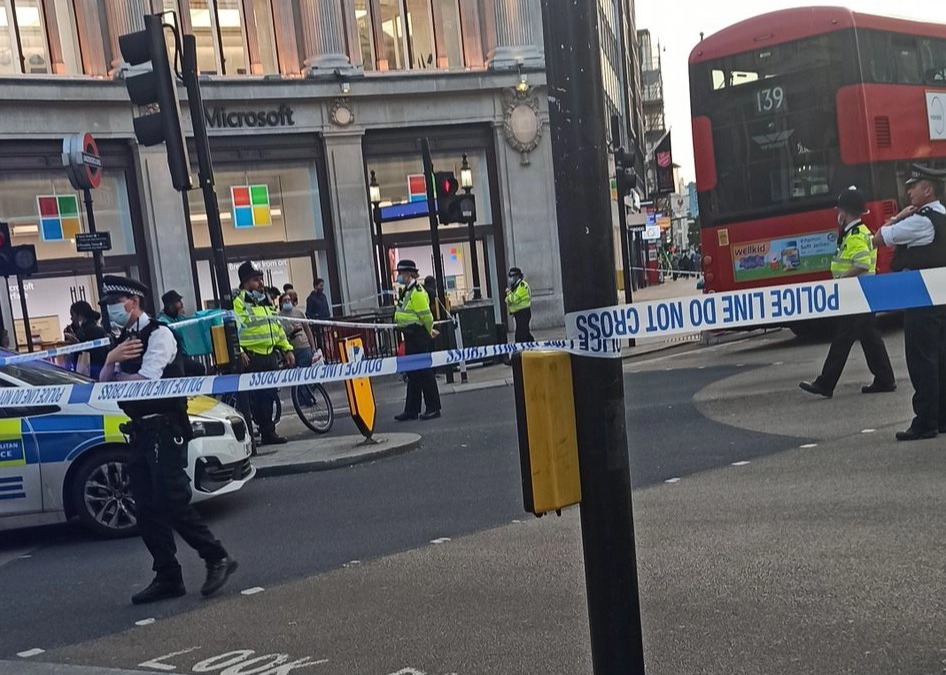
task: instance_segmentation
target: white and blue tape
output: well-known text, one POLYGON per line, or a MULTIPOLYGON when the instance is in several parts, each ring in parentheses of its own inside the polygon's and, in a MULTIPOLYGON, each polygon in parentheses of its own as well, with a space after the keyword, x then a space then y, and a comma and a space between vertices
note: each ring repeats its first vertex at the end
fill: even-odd
POLYGON ((866 276, 820 282, 767 287, 615 306, 566 314, 566 337, 582 346, 605 340, 671 336, 677 334, 782 324, 798 321, 940 305, 946 305, 946 267, 937 269, 866 276))

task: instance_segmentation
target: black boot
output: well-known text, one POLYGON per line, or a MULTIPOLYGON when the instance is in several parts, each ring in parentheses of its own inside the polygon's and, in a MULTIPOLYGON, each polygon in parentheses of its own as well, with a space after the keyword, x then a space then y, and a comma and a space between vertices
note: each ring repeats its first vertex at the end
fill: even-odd
POLYGON ((160 577, 156 577, 149 586, 132 596, 131 600, 134 605, 146 604, 162 600, 180 597, 185 595, 186 591, 182 579, 165 579, 160 577))
POLYGON ((207 596, 211 595, 220 589, 226 582, 231 574, 236 571, 238 564, 234 559, 227 557, 213 563, 208 563, 207 568, 207 576, 205 582, 200 591, 203 596, 207 596))

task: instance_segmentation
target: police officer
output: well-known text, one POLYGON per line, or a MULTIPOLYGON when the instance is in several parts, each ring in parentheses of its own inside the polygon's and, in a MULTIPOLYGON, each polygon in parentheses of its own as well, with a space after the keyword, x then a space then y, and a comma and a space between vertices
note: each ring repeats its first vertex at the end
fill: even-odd
MULTIPOLYGON (((831 398, 855 341, 860 341, 870 370, 874 376, 872 384, 862 387, 862 392, 870 394, 896 391, 896 385, 892 366, 873 314, 869 313, 841 318, 837 322, 836 332, 820 376, 812 382, 803 381, 798 386, 807 392, 831 398)), ((861 220, 862 216, 868 213, 863 195, 853 187, 841 193, 838 200, 837 211, 839 231, 838 250, 831 264, 831 272, 835 279, 876 274, 877 252, 873 242, 873 234, 861 220)))
MULTIPOLYGON (((137 520, 142 539, 153 557, 153 566, 156 576, 149 586, 132 597, 132 603, 141 604, 182 596, 185 592, 180 565, 177 560, 174 530, 197 552, 206 564, 207 574, 201 593, 206 596, 218 591, 237 568, 237 564, 213 535, 190 503, 191 485, 185 470, 188 460, 187 446, 192 436, 185 397, 120 402, 119 406, 131 420, 123 429, 128 433, 132 452, 128 467, 131 491, 135 500, 137 520)), ((109 275, 103 278, 104 299, 111 325, 121 330, 116 347, 109 352, 100 377, 101 381, 126 381, 184 377, 183 354, 171 329, 148 316, 142 308, 149 291, 145 285, 133 279, 109 275)))
POLYGON ((509 269, 508 280, 508 286, 506 290, 505 297, 508 312, 512 315, 515 321, 515 343, 533 342, 534 338, 530 332, 531 312, 531 289, 523 277, 522 270, 516 266, 509 269))
MULTIPOLYGON (((397 327, 404 335, 406 355, 429 353, 433 350, 433 340, 439 333, 433 329, 433 315, 430 308, 430 298, 418 280, 419 272, 414 262, 410 260, 400 260, 397 266, 398 282, 406 286, 394 315, 397 327)), ((427 420, 441 417, 441 402, 434 369, 425 369, 407 372, 407 396, 403 413, 395 416, 396 421, 403 421, 420 419, 427 420), (426 407, 425 412, 421 414, 422 397, 426 407)))
MULTIPOLYGON (((267 296, 262 271, 254 267, 251 261, 245 261, 238 269, 240 290, 233 302, 233 309, 240 326, 239 338, 241 350, 241 362, 245 372, 264 372, 278 369, 280 353, 289 368, 295 364, 293 348, 277 315, 276 310, 267 296)), ((262 445, 284 444, 288 440, 277 434, 273 412, 278 391, 274 389, 259 389, 250 393, 250 403, 251 413, 260 432, 262 445)))
MULTIPOLYGON (((896 434, 897 440, 908 441, 933 438, 941 431, 946 433, 946 306, 906 309, 904 315, 904 337, 907 367, 914 390, 913 403, 914 417, 909 428, 896 434)), ((946 177, 946 171, 938 171, 915 163, 906 183, 910 204, 882 227, 874 237, 875 245, 896 246, 892 266, 894 271, 927 269, 946 266, 946 209, 940 200, 942 196, 942 179, 946 177)))

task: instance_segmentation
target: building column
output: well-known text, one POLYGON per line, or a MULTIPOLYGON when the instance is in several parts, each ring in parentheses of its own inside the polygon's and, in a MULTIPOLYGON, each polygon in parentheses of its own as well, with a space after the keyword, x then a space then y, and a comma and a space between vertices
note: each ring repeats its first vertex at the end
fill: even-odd
POLYGON ((371 208, 368 200, 362 144, 364 130, 351 129, 340 132, 327 132, 324 136, 332 225, 334 231, 335 251, 340 287, 333 295, 334 302, 345 302, 347 313, 378 308, 375 251, 372 234, 371 208))
POLYGON ((345 32, 341 9, 341 3, 337 0, 301 0, 300 4, 305 54, 304 64, 310 75, 329 73, 334 71, 351 72, 355 70, 348 57, 345 45, 345 32))
POLYGON ((150 11, 150 6, 147 0, 111 0, 105 4, 106 18, 109 36, 109 44, 111 53, 110 70, 110 75, 117 76, 129 68, 122 57, 119 45, 119 36, 144 30, 144 15, 150 11))
POLYGON ((533 16, 535 3, 531 0, 493 0, 495 28, 495 47, 491 51, 489 57, 489 66, 493 69, 514 69, 519 66, 528 67, 544 67, 544 59, 534 31, 535 17, 533 16))

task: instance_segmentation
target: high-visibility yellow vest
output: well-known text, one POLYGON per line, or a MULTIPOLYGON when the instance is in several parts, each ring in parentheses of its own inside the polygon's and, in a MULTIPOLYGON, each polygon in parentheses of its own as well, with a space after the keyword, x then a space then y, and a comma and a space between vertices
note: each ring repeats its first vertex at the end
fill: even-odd
POLYGON ((522 280, 504 296, 509 314, 514 314, 524 309, 531 307, 531 289, 526 281, 522 280))
POLYGON ((233 309, 238 322, 240 347, 246 351, 264 355, 271 353, 276 349, 286 352, 293 351, 293 347, 288 340, 281 321, 276 318, 276 310, 269 304, 257 304, 253 299, 249 297, 246 290, 242 290, 233 301, 233 309))
POLYGON ((834 278, 838 278, 844 275, 854 268, 859 268, 866 274, 875 274, 877 264, 877 251, 873 244, 873 234, 867 226, 859 222, 843 234, 836 254, 831 263, 831 273, 834 278))
POLYGON ((421 325, 430 335, 433 327, 433 315, 430 308, 430 300, 426 291, 415 281, 405 291, 395 312, 394 317, 396 325, 402 329, 414 325, 421 325))

